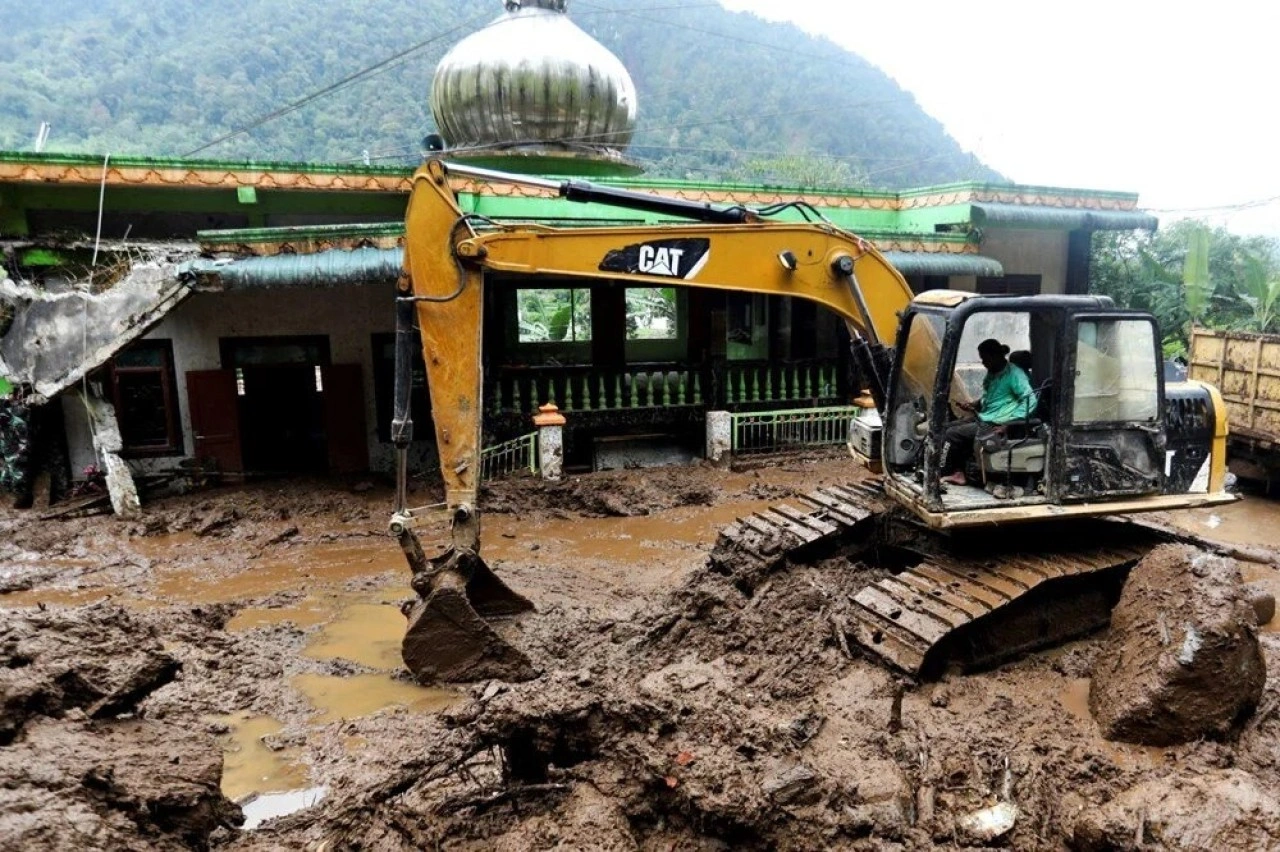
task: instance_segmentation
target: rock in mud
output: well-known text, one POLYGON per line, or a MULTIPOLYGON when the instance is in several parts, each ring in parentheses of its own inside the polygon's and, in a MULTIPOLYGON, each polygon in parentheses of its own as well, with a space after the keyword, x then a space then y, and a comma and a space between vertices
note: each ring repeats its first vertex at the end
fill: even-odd
POLYGON ((778 804, 788 804, 809 800, 817 795, 816 783, 817 775, 810 767, 797 763, 788 763, 779 766, 765 776, 761 785, 762 792, 772 801, 778 804))
POLYGON ((1133 569, 1113 614, 1111 630, 1097 656, 1090 695, 1090 709, 1107 737, 1137 743, 1168 745, 1225 733, 1257 707, 1266 681, 1265 663, 1257 638, 1255 613, 1241 585, 1240 571, 1233 561, 1181 545, 1168 545, 1155 549, 1133 569))
POLYGON ((1097 810, 1086 810, 1074 823, 1073 847, 1084 852, 1154 848, 1170 849, 1257 850, 1280 848, 1280 800, 1253 775, 1234 769, 1203 774, 1187 772, 1169 779, 1153 779, 1137 784, 1097 810))
POLYGON ((104 718, 132 711, 138 702, 176 676, 180 663, 164 651, 154 629, 118 606, 105 604, 77 609, 8 613, 0 629, 0 745, 12 741, 32 716, 59 717, 74 708, 90 716, 104 718))
POLYGON ((242 821, 240 809, 221 794, 222 754, 214 740, 170 725, 144 721, 67 723, 46 719, 29 724, 18 741, 0 750, 0 848, 35 852, 76 849, 205 849, 210 833, 222 826, 234 827, 242 821))

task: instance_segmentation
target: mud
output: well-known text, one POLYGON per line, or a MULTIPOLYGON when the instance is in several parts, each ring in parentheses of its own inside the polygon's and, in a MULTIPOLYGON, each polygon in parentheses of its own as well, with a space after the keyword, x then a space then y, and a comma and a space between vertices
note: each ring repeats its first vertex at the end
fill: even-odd
POLYGON ((213 831, 239 825, 242 812, 219 791, 223 772, 222 751, 210 736, 168 723, 132 719, 149 696, 179 675, 179 662, 163 650, 152 627, 107 604, 77 610, 20 615, 9 613, 0 634, 0 703, 3 707, 3 738, 0 742, 0 847, 27 850, 82 848, 205 848, 213 831))
POLYGON ((1239 569, 1233 561, 1182 545, 1164 545, 1151 552, 1134 567, 1112 616, 1111 629, 1100 651, 1101 662, 1095 667, 1090 707, 1109 738, 1163 746, 1207 736, 1222 737, 1256 708, 1266 681, 1266 667, 1256 634, 1256 612, 1243 587, 1239 569))
MULTIPOLYGON (((986 671, 923 685, 895 677, 843 641, 839 623, 851 594, 883 568, 837 557, 741 579, 706 567, 717 527, 735 516, 817 485, 854 480, 859 472, 840 454, 811 454, 729 472, 704 467, 616 472, 549 485, 520 479, 489 489, 483 554, 502 578, 538 606, 515 627, 541 677, 520 685, 489 682, 434 693, 411 682, 393 659, 397 606, 412 594, 398 550, 383 534, 392 495, 385 485, 357 492, 319 481, 215 490, 152 504, 144 520, 126 525, 105 517, 46 524, 0 511, 0 575, 41 572, 0 598, 4 618, 57 615, 75 623, 107 598, 143 649, 173 658, 181 669, 129 708, 126 721, 29 716, 15 742, 0 749, 6 791, 23 738, 39 730, 74 754, 98 754, 104 738, 86 743, 79 726, 137 725, 121 744, 143 748, 152 742, 141 726, 165 726, 167 753, 139 752, 134 761, 177 790, 189 789, 158 770, 189 737, 226 754, 221 789, 252 813, 257 800, 275 818, 248 832, 204 822, 196 833, 102 811, 115 820, 106 848, 330 849, 927 849, 983 842, 1021 849, 1093 848, 1145 814, 1143 848, 1196 848, 1200 839, 1226 839, 1226 848, 1267 848, 1267 791, 1280 788, 1280 690, 1269 680, 1253 716, 1222 738, 1159 748, 1108 742, 1083 703, 1106 633, 986 671)), ((42 825, 63 847, 93 847, 64 827, 70 819, 42 825)), ((1280 637, 1263 632, 1258 641, 1271 671, 1280 661, 1280 637)), ((0 848, 12 844, 14 822, 0 809, 0 848)), ((1251 562, 1260 582, 1276 580, 1273 567, 1251 562)), ((24 792, 18 804, 44 801, 24 792)))

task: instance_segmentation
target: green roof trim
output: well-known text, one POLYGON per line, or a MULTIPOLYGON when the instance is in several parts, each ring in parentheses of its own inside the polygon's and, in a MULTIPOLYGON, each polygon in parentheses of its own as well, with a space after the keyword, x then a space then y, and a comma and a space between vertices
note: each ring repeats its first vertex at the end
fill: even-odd
MULTIPOLYGON (((285 172, 323 174, 361 174, 365 175, 409 177, 415 172, 413 168, 401 166, 366 166, 362 164, 314 163, 291 161, 271 161, 162 158, 110 155, 110 165, 123 168, 183 169, 216 169, 258 172, 285 172)), ((89 166, 101 168, 107 155, 103 154, 43 153, 0 151, 0 162, 15 162, 31 164, 89 166)))
MULTIPOLYGON (((963 181, 898 190, 862 188, 822 188, 768 184, 735 183, 640 177, 613 177, 600 176, 592 179, 603 185, 640 189, 723 192, 754 192, 787 196, 810 195, 878 199, 912 198, 953 192, 1005 192, 1050 194, 1086 198, 1112 199, 1136 202, 1138 195, 1134 193, 1024 184, 963 181)), ((112 155, 109 163, 121 167, 139 167, 163 169, 227 169, 241 171, 266 171, 323 174, 359 174, 377 176, 411 177, 417 169, 409 166, 367 166, 360 163, 324 163, 293 161, 269 161, 166 158, 112 155)), ((0 162, 101 167, 106 154, 0 151, 0 162)))
POLYGON ((374 238, 398 238, 405 234, 404 222, 389 222, 386 223, 275 227, 267 228, 211 230, 198 231, 196 237, 198 242, 219 244, 236 243, 276 243, 297 241, 374 238))
POLYGON ((959 193, 968 192, 973 194, 986 193, 1015 193, 1021 195, 1032 194, 1107 199, 1137 203, 1139 196, 1133 192, 1074 188, 1047 185, 965 181, 904 189, 896 193, 897 197, 912 198, 937 194, 959 193))
POLYGON ((974 254, 954 254, 944 253, 887 251, 881 254, 903 275, 950 276, 955 275, 989 277, 1000 277, 1004 275, 1003 264, 992 258, 974 254))
POLYGON ((974 224, 981 227, 1070 230, 1155 230, 1158 226, 1158 218, 1143 211, 1110 211, 1026 205, 980 203, 972 205, 972 216, 974 224))

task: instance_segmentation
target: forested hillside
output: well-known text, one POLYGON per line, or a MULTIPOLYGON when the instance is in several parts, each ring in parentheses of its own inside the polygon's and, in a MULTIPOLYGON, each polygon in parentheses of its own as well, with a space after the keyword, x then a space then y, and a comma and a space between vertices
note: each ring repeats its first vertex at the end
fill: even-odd
MULTIPOLYGON (((29 150, 41 121, 52 123, 49 150, 164 156, 338 161, 415 162, 421 138, 434 129, 427 98, 433 68, 449 46, 502 13, 499 0, 226 0, 214 4, 186 0, 0 0, 0 149, 29 150), (374 64, 398 56, 374 74, 287 111, 290 106, 374 64), (285 112, 248 133, 205 148, 206 144, 280 110, 285 112)), ((639 89, 640 117, 631 153, 651 175, 815 185, 905 186, 998 176, 967 154, 888 77, 857 56, 796 29, 725 10, 711 0, 627 2, 620 0, 572 0, 570 17, 624 60, 639 89)))

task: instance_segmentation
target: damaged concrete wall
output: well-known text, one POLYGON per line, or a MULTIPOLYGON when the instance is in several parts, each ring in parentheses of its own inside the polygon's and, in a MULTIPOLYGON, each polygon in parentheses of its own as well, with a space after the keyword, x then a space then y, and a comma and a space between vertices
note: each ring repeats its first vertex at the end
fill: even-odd
POLYGON ((0 281, 0 300, 12 308, 12 322, 0 338, 0 373, 15 383, 30 383, 40 395, 50 398, 79 381, 90 371, 103 364, 167 314, 192 292, 190 285, 177 278, 177 263, 151 258, 140 258, 130 263, 124 277, 102 292, 79 291, 52 293, 40 287, 7 279, 0 281))
POLYGON ((120 455, 123 443, 114 408, 110 403, 78 390, 69 395, 78 401, 93 425, 93 443, 105 468, 106 483, 113 510, 118 517, 134 518, 140 511, 139 495, 129 466, 120 455))

